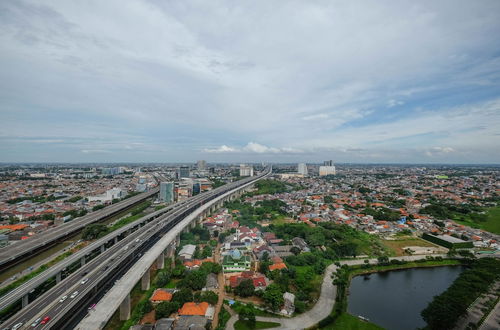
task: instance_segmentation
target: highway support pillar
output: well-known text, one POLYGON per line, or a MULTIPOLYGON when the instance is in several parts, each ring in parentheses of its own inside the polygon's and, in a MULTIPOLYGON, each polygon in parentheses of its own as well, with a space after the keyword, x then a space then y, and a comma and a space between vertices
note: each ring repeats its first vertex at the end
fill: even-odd
POLYGON ((80 261, 81 261, 81 266, 82 268, 85 264, 86 262, 85 257, 86 256, 82 257, 80 261))
POLYGON ((22 308, 25 308, 29 303, 29 298, 28 294, 25 294, 22 298, 22 308))
POLYGON ((123 321, 128 320, 130 317, 131 308, 130 303, 130 293, 127 294, 127 295, 120 305, 120 320, 123 321))
POLYGON ((118 236, 115 236, 114 240, 114 244, 118 243, 118 236))
POLYGON ((167 246, 166 251, 166 257, 168 258, 172 257, 173 253, 172 252, 175 248, 174 249, 173 243, 171 243, 167 246))
POLYGON ((142 277, 141 282, 141 289, 144 291, 149 290, 150 286, 150 269, 148 269, 142 277))
POLYGON ((104 244, 100 246, 100 250, 101 254, 105 252, 105 245, 104 244))
POLYGON ((56 284, 60 283, 61 282, 62 274, 63 273, 59 272, 56 274, 56 284))
POLYGON ((164 252, 160 254, 157 259, 157 269, 163 269, 165 266, 165 254, 164 252))

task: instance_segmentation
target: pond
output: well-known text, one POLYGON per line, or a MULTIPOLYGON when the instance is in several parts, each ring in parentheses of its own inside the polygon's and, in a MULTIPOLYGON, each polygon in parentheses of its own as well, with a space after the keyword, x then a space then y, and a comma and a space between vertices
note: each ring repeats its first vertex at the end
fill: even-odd
POLYGON ((421 310, 425 309, 434 296, 438 295, 447 289, 464 269, 464 266, 442 266, 444 267, 418 268, 392 271, 380 273, 374 273, 368 276, 358 276, 352 279, 349 290, 348 303, 348 312, 353 315, 367 318, 372 322, 389 330, 397 330, 416 329, 426 326, 425 322, 420 315, 421 310))

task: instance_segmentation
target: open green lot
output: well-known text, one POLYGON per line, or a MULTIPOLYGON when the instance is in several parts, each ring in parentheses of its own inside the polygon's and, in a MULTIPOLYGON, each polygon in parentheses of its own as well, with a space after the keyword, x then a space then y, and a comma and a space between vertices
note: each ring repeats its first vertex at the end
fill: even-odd
POLYGON ((486 216, 487 216, 486 221, 474 221, 470 218, 458 219, 453 219, 458 223, 469 226, 475 228, 479 228, 496 234, 500 234, 500 205, 495 207, 491 208, 487 211, 486 216))
POLYGON ((280 324, 278 323, 272 322, 268 322, 256 321, 254 325, 246 321, 243 321, 239 320, 235 322, 234 327, 237 330, 246 330, 259 329, 263 329, 274 328, 280 326, 280 324))
POLYGON ((394 240, 382 240, 383 245, 385 245, 388 249, 392 251, 391 255, 398 256, 405 255, 404 248, 409 246, 432 247, 437 247, 432 243, 419 238, 412 237, 403 238, 394 240))
POLYGON ((364 321, 354 316, 347 313, 343 313, 336 319, 334 324, 332 324, 320 329, 325 330, 380 330, 384 328, 370 322, 364 321))

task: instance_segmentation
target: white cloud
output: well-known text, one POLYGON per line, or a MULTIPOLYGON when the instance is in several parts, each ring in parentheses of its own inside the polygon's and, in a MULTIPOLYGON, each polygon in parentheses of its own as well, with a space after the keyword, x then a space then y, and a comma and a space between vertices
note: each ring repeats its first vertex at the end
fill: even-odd
POLYGON ((237 152, 238 150, 232 147, 226 146, 227 145, 222 145, 222 146, 215 148, 207 148, 203 149, 203 152, 210 153, 230 153, 237 152))
POLYGON ((397 100, 393 99, 391 99, 387 102, 387 106, 390 108, 397 106, 403 105, 405 103, 402 101, 397 100))
POLYGON ((243 149, 243 151, 257 153, 279 153, 281 149, 266 146, 258 143, 253 142, 249 142, 243 149))
POLYGON ((328 114, 323 113, 321 114, 316 114, 302 117, 303 120, 312 120, 327 119, 329 117, 328 114))
POLYGON ((86 154, 97 153, 109 153, 112 152, 108 150, 96 149, 90 149, 92 150, 87 149, 83 149, 82 151, 81 149, 81 152, 86 154))

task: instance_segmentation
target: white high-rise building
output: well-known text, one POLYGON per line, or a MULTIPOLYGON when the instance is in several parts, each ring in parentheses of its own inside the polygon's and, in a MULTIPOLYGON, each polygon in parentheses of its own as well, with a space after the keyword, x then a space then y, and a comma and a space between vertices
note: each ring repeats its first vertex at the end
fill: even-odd
POLYGON ((241 177, 248 176, 252 176, 254 175, 253 166, 244 164, 240 164, 240 175, 241 177))
POLYGON ((319 169, 319 176, 334 175, 336 174, 336 171, 335 166, 331 165, 333 166, 320 166, 319 169))
POLYGON ((304 163, 299 163, 298 166, 298 173, 304 175, 305 177, 308 173, 307 165, 304 163))

